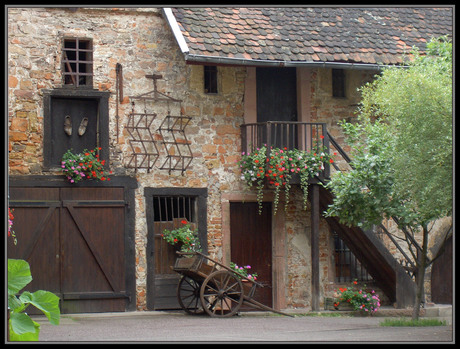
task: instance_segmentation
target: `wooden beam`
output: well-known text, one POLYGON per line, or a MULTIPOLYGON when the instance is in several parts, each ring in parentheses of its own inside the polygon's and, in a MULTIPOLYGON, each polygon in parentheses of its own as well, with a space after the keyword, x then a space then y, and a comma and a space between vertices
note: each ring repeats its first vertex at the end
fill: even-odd
POLYGON ((319 186, 316 184, 312 184, 311 199, 311 259, 312 271, 311 273, 312 297, 311 303, 312 311, 319 311, 320 283, 319 249, 319 223, 320 219, 319 196, 319 186))

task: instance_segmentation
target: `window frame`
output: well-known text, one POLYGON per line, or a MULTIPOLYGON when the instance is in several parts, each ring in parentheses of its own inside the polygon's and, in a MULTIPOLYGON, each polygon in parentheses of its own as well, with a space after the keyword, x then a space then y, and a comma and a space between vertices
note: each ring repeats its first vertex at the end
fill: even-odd
POLYGON ((345 70, 343 69, 331 69, 332 91, 332 97, 337 98, 346 98, 346 77, 345 70))
POLYGON ((203 86, 205 95, 206 94, 218 94, 218 67, 214 65, 215 66, 204 65, 203 70, 203 76, 204 82, 203 86))
POLYGON ((71 37, 63 37, 61 42, 62 58, 62 82, 64 87, 91 88, 93 87, 94 65, 93 56, 94 50, 93 41, 91 38, 71 37), (85 47, 80 46, 81 43, 86 43, 85 47), (68 44, 74 44, 74 47, 68 47, 68 44), (69 53, 72 53, 71 57, 69 59, 69 53), (83 53, 85 57, 80 57, 83 53))

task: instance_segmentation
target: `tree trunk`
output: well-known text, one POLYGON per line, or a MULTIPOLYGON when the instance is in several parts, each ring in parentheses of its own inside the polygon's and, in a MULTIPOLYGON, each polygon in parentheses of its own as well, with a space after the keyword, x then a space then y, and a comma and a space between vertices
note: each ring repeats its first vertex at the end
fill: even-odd
POLYGON ((422 299, 424 292, 424 285, 425 273, 427 261, 427 257, 428 249, 427 251, 428 239, 428 230, 427 225, 423 225, 423 234, 422 249, 420 258, 418 258, 417 268, 416 285, 416 296, 413 310, 412 315, 412 320, 418 320, 419 318, 422 299))

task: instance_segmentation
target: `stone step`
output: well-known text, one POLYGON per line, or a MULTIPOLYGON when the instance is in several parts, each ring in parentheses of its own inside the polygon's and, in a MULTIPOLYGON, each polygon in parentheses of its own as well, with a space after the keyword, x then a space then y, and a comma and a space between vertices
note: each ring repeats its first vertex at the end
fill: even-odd
POLYGON ((425 310, 423 317, 428 318, 437 318, 441 321, 446 321, 447 324, 452 324, 452 305, 436 304, 437 305, 430 306, 426 306, 424 310, 425 310))

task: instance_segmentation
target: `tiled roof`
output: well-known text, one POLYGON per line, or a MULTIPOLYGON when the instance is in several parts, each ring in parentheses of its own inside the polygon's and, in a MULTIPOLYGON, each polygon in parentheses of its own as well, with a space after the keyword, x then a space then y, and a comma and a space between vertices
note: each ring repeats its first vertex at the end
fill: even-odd
POLYGON ((404 50, 415 45, 423 51, 426 43, 430 38, 447 34, 452 37, 453 7, 434 8, 422 7, 376 7, 372 8, 328 7, 238 8, 234 7, 194 8, 176 8, 172 10, 189 50, 189 55, 222 57, 249 60, 296 62, 337 62, 374 64, 378 63, 389 64, 401 63, 401 55, 404 50))

